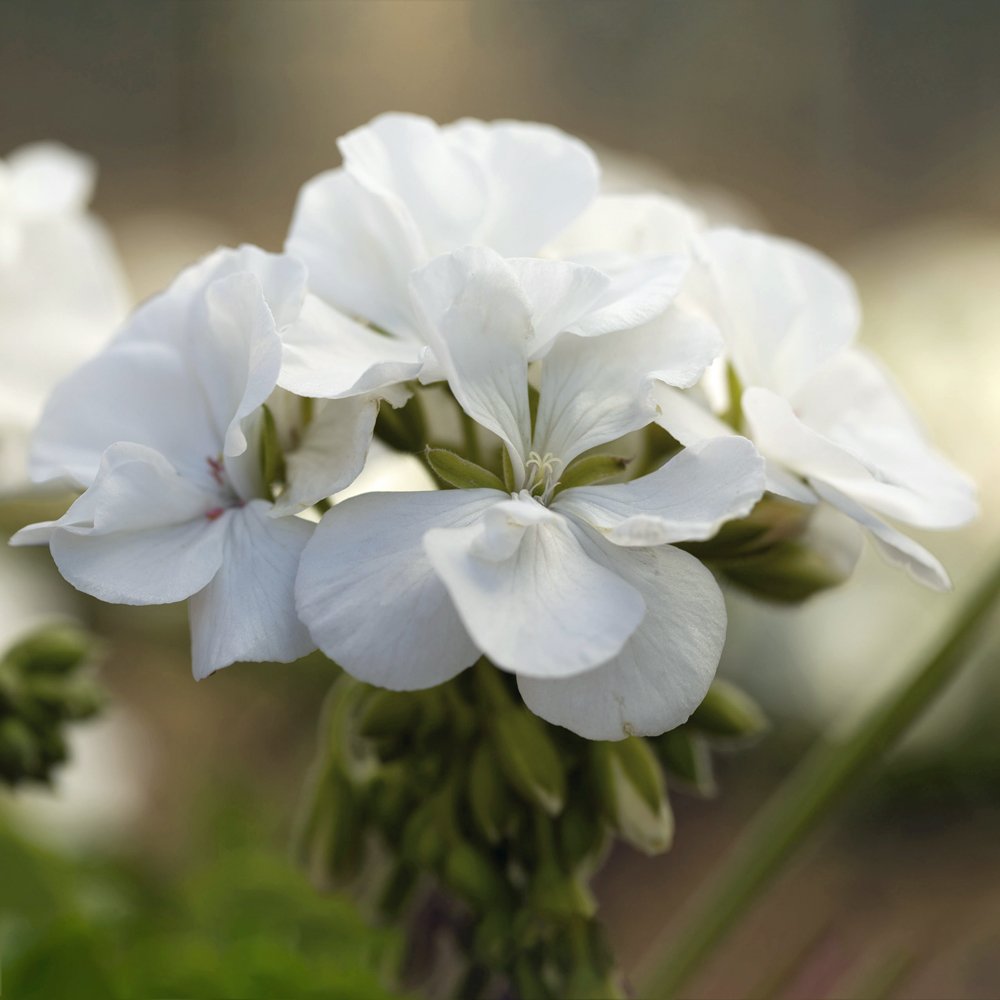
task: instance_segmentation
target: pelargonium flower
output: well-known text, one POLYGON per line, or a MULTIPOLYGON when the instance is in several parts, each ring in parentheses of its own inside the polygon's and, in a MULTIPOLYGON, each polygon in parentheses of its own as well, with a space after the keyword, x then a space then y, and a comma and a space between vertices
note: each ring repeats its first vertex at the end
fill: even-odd
POLYGON ((414 275, 410 286, 427 335, 455 396, 468 415, 500 438, 509 457, 513 488, 477 488, 426 493, 370 494, 345 501, 327 513, 304 551, 296 588, 298 609, 317 644, 350 673, 371 683, 399 690, 431 687, 456 675, 484 654, 504 670, 515 672, 526 705, 545 719, 596 740, 662 732, 683 722, 703 698, 716 669, 725 635, 725 607, 717 584, 703 564, 671 543, 710 537, 725 520, 746 514, 763 493, 763 464, 749 441, 735 437, 685 451, 658 471, 629 483, 560 488, 560 477, 577 456, 648 424, 656 414, 650 388, 654 379, 677 386, 695 383, 717 350, 715 341, 683 325, 667 333, 660 325, 590 337, 563 334, 550 339, 540 361, 539 402, 534 422, 529 413, 528 369, 542 324, 557 330, 558 299, 536 309, 515 267, 488 249, 467 248, 432 262, 414 275))
POLYGON ((0 162, 0 486, 17 488, 27 480, 25 453, 29 434, 53 385, 105 344, 125 315, 128 298, 116 253, 101 223, 86 211, 94 188, 95 168, 90 159, 54 143, 40 143, 22 147, 0 162))
MULTIPOLYGON (((974 484, 928 443, 923 429, 880 363, 854 344, 860 323, 860 309, 850 277, 815 251, 785 239, 731 229, 707 232, 703 241, 713 279, 711 309, 725 338, 728 357, 740 389, 732 405, 741 427, 769 461, 772 488, 804 502, 826 501, 862 526, 885 558, 935 590, 949 587, 948 576, 935 556, 882 518, 887 517, 919 528, 942 529, 958 527, 975 517, 978 508, 974 484)), ((687 444, 729 430, 665 386, 658 397, 663 425, 687 444)))
POLYGON ((15 544, 47 542, 61 574, 79 590, 115 604, 165 604, 190 598, 194 674, 198 679, 237 660, 292 661, 314 648, 294 609, 293 584, 300 554, 314 527, 302 518, 275 516, 300 509, 302 496, 325 496, 351 481, 360 470, 372 434, 376 403, 362 400, 342 405, 334 421, 320 414, 310 426, 288 489, 293 498, 274 505, 262 465, 261 438, 265 425, 264 403, 273 398, 281 364, 281 330, 298 314, 305 291, 305 271, 298 261, 246 247, 217 252, 182 274, 167 291, 140 307, 109 347, 59 386, 46 408, 32 446, 32 467, 37 479, 66 478, 86 490, 60 520, 30 526, 14 537, 15 544))
POLYGON ((723 367, 716 362, 697 391, 682 393, 662 384, 656 389, 660 423, 685 445, 736 432, 721 416, 726 410, 767 459, 768 489, 803 503, 827 502, 862 526, 887 560, 908 570, 920 582, 938 589, 949 586, 947 575, 936 558, 882 518, 886 517, 921 528, 940 529, 959 527, 977 514, 975 485, 929 444, 922 428, 881 364, 855 345, 861 312, 851 278, 818 252, 792 241, 732 228, 705 229, 696 215, 671 199, 657 195, 602 196, 559 238, 558 251, 585 260, 615 260, 620 267, 641 256, 681 250, 692 254, 693 265, 673 307, 691 309, 714 320, 726 343, 725 358, 736 378, 737 399, 731 398, 723 367))
MULTIPOLYGON (((584 144, 549 126, 519 122, 486 123, 466 120, 443 127, 416 115, 387 114, 340 139, 344 166, 317 176, 302 188, 285 248, 308 266, 310 291, 300 319, 286 334, 283 385, 302 396, 335 398, 376 391, 419 377, 425 382, 440 377, 409 293, 409 275, 434 257, 469 244, 483 245, 511 259, 533 256, 586 208, 598 192, 599 170, 595 156, 584 144)), ((562 320, 577 332, 634 327, 661 312, 679 288, 687 263, 681 256, 636 260, 608 275, 568 269, 562 280, 585 282, 590 298, 562 320)))

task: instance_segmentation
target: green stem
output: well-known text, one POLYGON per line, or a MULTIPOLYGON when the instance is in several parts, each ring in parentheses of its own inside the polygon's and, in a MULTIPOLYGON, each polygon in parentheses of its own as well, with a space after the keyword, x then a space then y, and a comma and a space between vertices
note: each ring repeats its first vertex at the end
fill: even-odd
POLYGON ((713 952, 760 893, 856 781, 872 769, 872 763, 887 751, 960 670, 974 640, 1000 596, 1000 565, 998 561, 963 608, 943 641, 910 677, 878 705, 843 743, 820 742, 763 808, 694 905, 689 919, 674 940, 668 939, 655 951, 662 956, 643 979, 642 995, 670 999, 713 952))

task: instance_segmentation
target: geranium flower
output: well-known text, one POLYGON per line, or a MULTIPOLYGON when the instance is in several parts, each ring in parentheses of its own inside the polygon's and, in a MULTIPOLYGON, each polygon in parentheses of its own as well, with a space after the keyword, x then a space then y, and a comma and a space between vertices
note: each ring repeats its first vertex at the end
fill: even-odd
POLYGON ((103 346, 125 316, 128 298, 115 251, 102 225, 87 210, 96 177, 91 160, 56 144, 42 143, 19 148, 0 162, 0 487, 17 488, 27 481, 25 454, 29 434, 40 414, 45 400, 55 383, 103 346))
POLYGON ((322 413, 310 426, 297 464, 301 480, 288 486, 293 498, 276 509, 262 468, 261 441, 265 420, 262 405, 273 397, 281 363, 281 331, 298 313, 304 294, 306 273, 299 262, 248 247, 219 251, 182 274, 167 291, 139 308, 113 343, 60 386, 48 404, 33 442, 32 465, 37 479, 67 478, 86 490, 60 520, 28 527, 14 537, 15 544, 47 542, 62 575, 79 590, 115 604, 165 604, 190 598, 194 674, 198 679, 237 660, 292 661, 314 648, 294 609, 293 586, 300 553, 314 529, 304 518, 274 516, 303 506, 303 495, 326 496, 353 480, 363 464, 377 403, 351 400, 334 413, 352 420, 331 420, 322 413))
MULTIPOLYGON (((860 309, 851 279, 819 253, 791 241, 730 228, 708 232, 702 239, 714 282, 708 305, 725 337, 728 357, 742 392, 731 404, 741 427, 769 461, 769 487, 804 502, 826 501, 862 526, 884 557, 927 586, 945 590, 950 582, 938 559, 885 520, 883 516, 920 528, 943 529, 961 526, 978 512, 975 485, 929 444, 922 428, 881 364, 854 344, 860 323, 860 309)), ((690 443, 732 430, 665 386, 658 394, 662 422, 681 442, 690 443)))
POLYGON ((560 299, 537 310, 515 267, 490 250, 469 248, 433 261, 413 277, 411 288, 428 338, 458 401, 470 416, 501 439, 510 460, 513 488, 367 495, 342 502, 326 514, 303 554, 296 590, 298 609, 318 645, 354 676, 392 689, 416 689, 444 682, 485 654, 497 665, 516 674, 525 703, 541 717, 594 739, 661 732, 684 721, 701 700, 715 672, 725 635, 725 606, 712 574, 697 560, 670 543, 710 537, 725 520, 747 514, 763 491, 762 463, 749 441, 735 437, 685 451, 653 474, 625 484, 560 489, 560 477, 575 457, 649 423, 656 413, 649 391, 654 378, 679 387, 694 384, 719 347, 702 327, 656 325, 592 337, 539 335, 540 326, 560 330, 560 299), (533 423, 529 413, 528 365, 541 349, 538 411, 533 423))
MULTIPOLYGON (((287 332, 282 385, 303 396, 335 398, 376 391, 419 377, 425 382, 440 377, 410 296, 409 275, 434 257, 469 244, 484 245, 511 259, 535 254, 585 209, 597 193, 600 168, 586 145, 549 126, 526 123, 462 121, 443 127, 416 115, 387 114, 339 140, 344 166, 308 181, 300 195, 285 248, 308 265, 310 292, 299 321, 287 332)), ((562 320, 579 333, 635 326, 661 312, 679 288, 687 263, 680 255, 636 261, 608 276, 591 269, 566 270, 562 281, 585 285, 590 298, 562 320)))

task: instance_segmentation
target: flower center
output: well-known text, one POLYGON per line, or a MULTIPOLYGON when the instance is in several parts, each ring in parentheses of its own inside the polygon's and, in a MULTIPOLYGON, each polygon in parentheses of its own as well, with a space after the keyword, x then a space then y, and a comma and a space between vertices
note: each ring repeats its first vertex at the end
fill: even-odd
POLYGON ((535 450, 529 453, 525 465, 525 479, 523 489, 533 496, 539 499, 543 504, 547 504, 559 483, 559 474, 563 464, 561 460, 551 453, 540 455, 535 450))

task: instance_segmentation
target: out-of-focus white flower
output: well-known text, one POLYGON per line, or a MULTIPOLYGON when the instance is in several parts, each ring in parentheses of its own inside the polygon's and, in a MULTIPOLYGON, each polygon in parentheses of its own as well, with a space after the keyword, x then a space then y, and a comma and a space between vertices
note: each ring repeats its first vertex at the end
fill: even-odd
POLYGON ((411 286, 430 341, 454 394, 468 415, 501 438, 510 459, 513 489, 470 489, 423 493, 369 494, 346 501, 328 512, 304 552, 296 588, 299 611, 321 648, 358 678, 394 689, 423 688, 447 681, 484 654, 517 676, 525 703, 537 714, 589 738, 610 739, 661 732, 684 721, 701 700, 716 669, 725 634, 725 610, 718 587, 705 566, 669 543, 710 537, 725 520, 747 514, 763 492, 763 464, 748 441, 736 437, 684 452, 655 473, 627 484, 569 488, 558 492, 559 477, 577 455, 648 424, 655 414, 649 387, 655 378, 675 386, 695 383, 719 347, 701 326, 656 324, 592 337, 543 335, 567 328, 556 314, 579 308, 571 295, 538 299, 537 289, 559 287, 567 264, 533 261, 526 286, 522 268, 483 248, 469 248, 435 260, 415 275, 411 286), (539 403, 533 429, 529 413, 528 364, 540 357, 539 403))
POLYGON ((102 225, 86 210, 92 194, 96 170, 88 158, 55 144, 45 143, 22 147, 0 162, 0 488, 19 487, 26 482, 25 454, 28 436, 53 385, 96 351, 108 340, 126 313, 128 299, 116 254, 102 225))
MULTIPOLYGON (((443 127, 416 115, 388 114, 344 136, 339 143, 345 165, 307 182, 300 195, 286 247, 309 267, 310 291, 300 320, 287 333, 282 385, 299 395, 334 398, 376 391, 419 376, 425 381, 440 377, 427 348, 409 288, 410 274, 435 256, 475 243, 514 259, 535 253, 584 210, 598 192, 599 167, 587 146, 549 126, 517 122, 486 123, 467 120, 443 127)), ((616 328, 621 315, 629 312, 631 326, 659 313, 675 294, 686 265, 682 259, 640 260, 603 280, 579 270, 568 278, 583 283, 576 296, 582 310, 564 321, 580 323, 585 304, 590 332, 616 328)), ((536 294, 554 296, 571 290, 536 289, 536 294)))
POLYGON ((87 490, 59 521, 30 526, 15 536, 15 543, 48 542, 59 570, 75 587, 108 602, 158 605, 190 598, 194 672, 200 678, 237 660, 293 660, 313 648, 295 613, 292 589, 299 556, 314 527, 302 518, 274 516, 296 508, 302 492, 326 497, 348 483, 359 473, 372 432, 376 403, 362 400, 327 406, 351 417, 343 429, 324 411, 310 424, 290 499, 273 506, 262 468, 261 439, 267 421, 262 406, 273 394, 281 365, 281 331, 298 313, 305 291, 305 272, 299 262, 244 246, 240 251, 220 251, 181 275, 166 292, 141 307, 110 346, 61 385, 50 400, 33 442, 32 469, 39 478, 67 477, 87 490))

